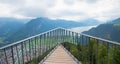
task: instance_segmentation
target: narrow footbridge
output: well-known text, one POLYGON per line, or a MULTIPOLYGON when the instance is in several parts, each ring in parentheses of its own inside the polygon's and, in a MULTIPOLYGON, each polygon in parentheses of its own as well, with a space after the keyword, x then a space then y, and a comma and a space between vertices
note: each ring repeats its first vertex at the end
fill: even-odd
POLYGON ((80 33, 75 32, 64 28, 57 28, 50 30, 46 32, 33 36, 8 45, 1 47, 0 48, 0 64, 120 64, 120 43, 96 37, 95 37, 88 35, 80 33))
POLYGON ((68 52, 62 45, 58 45, 55 49, 52 54, 49 54, 51 55, 39 64, 78 64, 79 62, 80 61, 76 61, 75 58, 72 57, 68 52))

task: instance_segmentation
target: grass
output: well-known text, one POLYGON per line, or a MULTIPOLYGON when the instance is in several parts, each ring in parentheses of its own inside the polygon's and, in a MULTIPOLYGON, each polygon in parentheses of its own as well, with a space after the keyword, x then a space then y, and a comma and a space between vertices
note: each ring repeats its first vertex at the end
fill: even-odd
POLYGON ((0 39, 0 43, 3 43, 3 40, 5 39, 1 38, 0 39))
POLYGON ((120 28, 120 24, 114 24, 112 25, 118 28, 120 28))

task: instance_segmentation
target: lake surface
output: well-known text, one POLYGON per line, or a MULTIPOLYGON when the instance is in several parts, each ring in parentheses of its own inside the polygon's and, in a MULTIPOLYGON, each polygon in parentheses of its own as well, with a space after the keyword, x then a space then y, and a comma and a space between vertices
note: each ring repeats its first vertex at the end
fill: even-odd
POLYGON ((71 28, 70 30, 74 31, 75 32, 79 32, 80 33, 84 31, 88 31, 90 29, 94 27, 97 27, 97 25, 95 26, 87 26, 79 27, 71 28))

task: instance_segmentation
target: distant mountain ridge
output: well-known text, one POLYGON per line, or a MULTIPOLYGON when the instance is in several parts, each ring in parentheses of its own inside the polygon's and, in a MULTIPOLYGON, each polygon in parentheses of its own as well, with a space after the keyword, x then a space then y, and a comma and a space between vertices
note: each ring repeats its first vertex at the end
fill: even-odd
POLYGON ((120 42, 120 35, 119 37, 120 33, 120 18, 119 18, 117 19, 116 19, 110 22, 103 24, 102 24, 95 28, 93 28, 88 31, 82 32, 86 34, 87 34, 98 37, 107 39, 115 41, 120 42))
POLYGON ((2 46, 4 42, 3 41, 8 37, 13 34, 23 26, 28 20, 29 19, 20 19, 12 18, 4 17, 0 17, 0 46, 2 46))
POLYGON ((95 25, 100 23, 96 23, 99 21, 95 20, 90 22, 93 22, 93 24, 88 23, 87 21, 79 22, 64 20, 58 19, 60 20, 56 19, 58 20, 54 20, 47 18, 41 17, 39 18, 33 19, 27 23, 17 31, 13 34, 9 36, 9 37, 5 39, 5 42, 8 43, 14 42, 28 37, 31 36, 44 32, 54 28, 60 27, 67 28, 78 27, 82 26, 95 25))
POLYGON ((6 37, 13 33, 23 26, 25 23, 23 22, 28 20, 25 20, 12 18, 1 18, 0 16, 0 39, 2 37, 6 37))

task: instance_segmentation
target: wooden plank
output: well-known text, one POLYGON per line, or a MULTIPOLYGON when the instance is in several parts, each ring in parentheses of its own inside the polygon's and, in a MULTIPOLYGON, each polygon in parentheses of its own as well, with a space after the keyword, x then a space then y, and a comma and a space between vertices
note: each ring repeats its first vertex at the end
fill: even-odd
POLYGON ((42 63, 45 64, 77 64, 75 60, 74 62, 74 59, 63 49, 61 45, 59 45, 53 53, 42 63))

